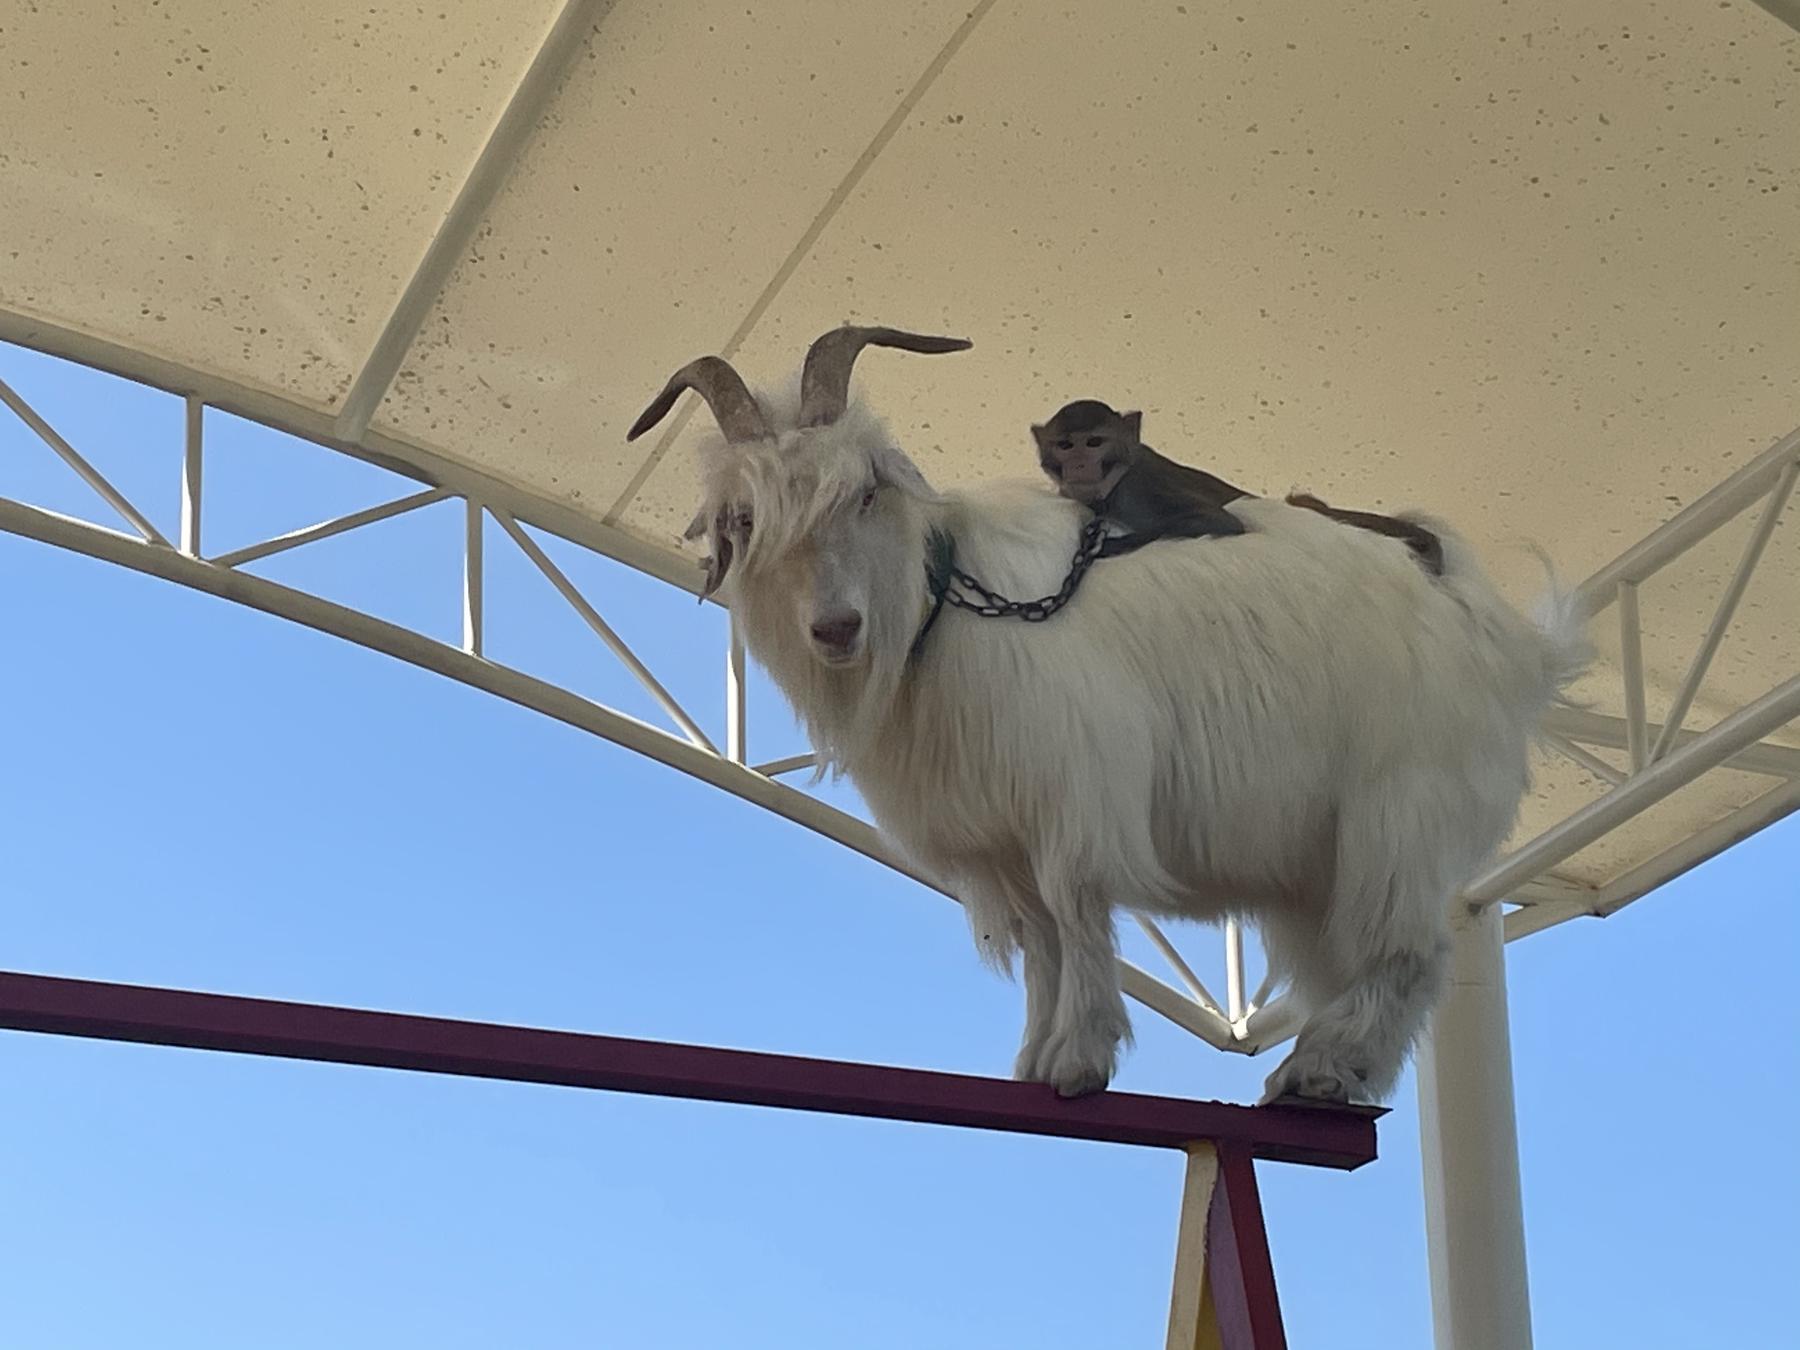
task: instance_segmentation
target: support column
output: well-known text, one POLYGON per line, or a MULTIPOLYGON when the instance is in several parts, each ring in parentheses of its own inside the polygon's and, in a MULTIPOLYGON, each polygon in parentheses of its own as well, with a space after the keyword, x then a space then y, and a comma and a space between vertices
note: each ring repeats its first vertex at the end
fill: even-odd
POLYGON ((1450 985, 1416 1058, 1431 1289, 1436 1350, 1530 1350, 1532 1344, 1505 980, 1501 905, 1492 903, 1474 915, 1459 905, 1454 921, 1450 985))

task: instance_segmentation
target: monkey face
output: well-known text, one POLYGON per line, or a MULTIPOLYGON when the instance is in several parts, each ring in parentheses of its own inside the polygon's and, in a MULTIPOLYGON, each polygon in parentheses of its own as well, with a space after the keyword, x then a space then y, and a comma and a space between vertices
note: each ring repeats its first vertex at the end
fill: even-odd
POLYGON ((1135 439, 1121 435, 1122 427, 1115 423, 1072 429, 1058 427, 1054 418, 1049 425, 1032 427, 1042 467, 1064 496, 1089 506, 1095 506, 1109 495, 1132 462, 1135 439))

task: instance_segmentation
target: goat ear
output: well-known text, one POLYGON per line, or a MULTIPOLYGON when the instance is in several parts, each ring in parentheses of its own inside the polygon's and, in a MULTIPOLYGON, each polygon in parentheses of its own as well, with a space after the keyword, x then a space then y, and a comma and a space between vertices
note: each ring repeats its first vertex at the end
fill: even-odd
POLYGON ((1142 415, 1141 411, 1131 411, 1121 414, 1120 419, 1128 431, 1133 441, 1141 441, 1141 427, 1142 415))
POLYGON ((702 562, 703 582, 699 597, 702 603, 714 594, 723 582, 734 560, 740 533, 747 545, 749 525, 748 512, 719 505, 709 516, 707 508, 700 509, 683 537, 690 540, 704 535, 708 538, 709 552, 702 562))
POLYGON ((940 495, 933 489, 913 462, 897 449, 884 447, 873 455, 873 467, 877 481, 896 487, 907 494, 921 500, 936 502, 940 495))
POLYGON ((714 594, 723 582, 731 566, 735 549, 729 536, 721 534, 715 537, 713 552, 703 561, 704 579, 699 599, 703 602, 714 594))

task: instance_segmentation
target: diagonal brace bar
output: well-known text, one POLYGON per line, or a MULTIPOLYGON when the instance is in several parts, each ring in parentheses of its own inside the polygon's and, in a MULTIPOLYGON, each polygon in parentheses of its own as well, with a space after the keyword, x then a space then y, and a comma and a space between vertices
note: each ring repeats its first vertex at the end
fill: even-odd
POLYGON ((149 543, 167 547, 170 543, 141 512, 58 433, 4 380, 0 380, 0 402, 5 404, 100 496, 149 543))
POLYGON ((574 584, 507 512, 494 510, 494 517, 513 540, 577 613, 614 653, 691 742, 715 755, 720 751, 629 647, 606 622, 574 584))
POLYGON ((1722 597, 1702 642, 1691 663, 1677 695, 1664 721, 1663 730, 1650 754, 1650 762, 1657 762, 1667 753, 1686 716, 1762 556, 1764 550, 1800 475, 1800 457, 1786 467, 1768 496, 1764 511, 1745 546, 1738 568, 1722 597))
POLYGON ((259 543, 218 555, 208 561, 217 566, 232 568, 409 512, 445 499, 451 495, 446 488, 432 488, 326 521, 259 543))

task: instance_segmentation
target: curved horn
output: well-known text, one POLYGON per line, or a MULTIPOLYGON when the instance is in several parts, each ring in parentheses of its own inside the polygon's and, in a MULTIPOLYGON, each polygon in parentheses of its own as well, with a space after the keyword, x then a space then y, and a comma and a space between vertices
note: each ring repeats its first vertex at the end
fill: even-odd
POLYGON ((850 375, 855 361, 865 346, 875 345, 926 354, 942 354, 969 349, 973 344, 965 339, 918 335, 890 328, 844 325, 817 338, 808 350, 802 374, 800 426, 822 426, 837 421, 847 406, 850 375))
POLYGON ((771 438, 771 433, 766 418, 740 376, 725 359, 706 355, 691 362, 676 372, 627 433, 628 442, 636 439, 663 419, 684 390, 692 389, 704 399, 728 442, 737 443, 771 438))

